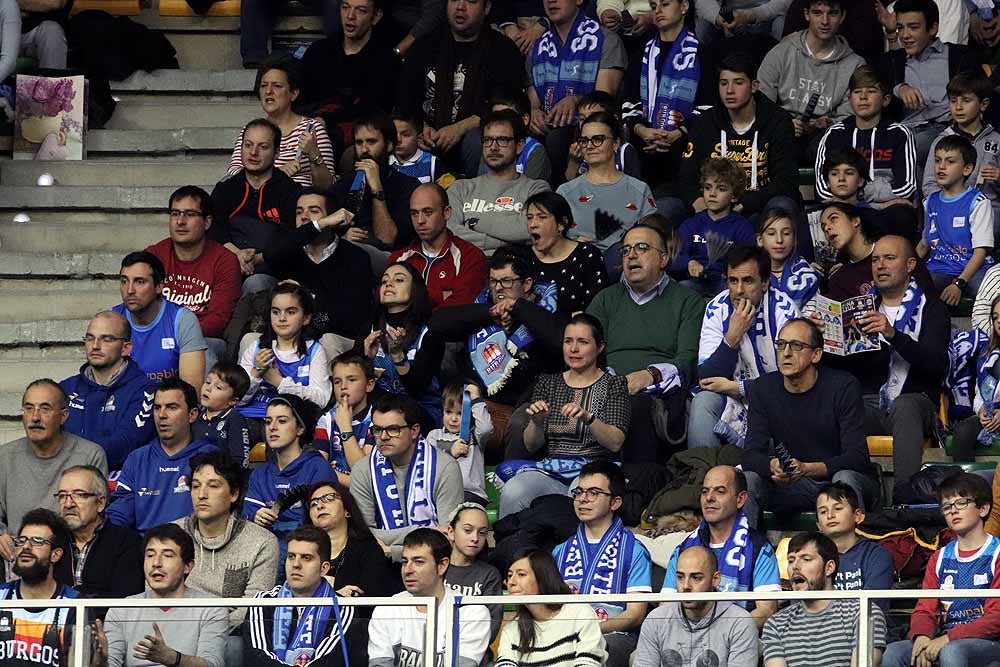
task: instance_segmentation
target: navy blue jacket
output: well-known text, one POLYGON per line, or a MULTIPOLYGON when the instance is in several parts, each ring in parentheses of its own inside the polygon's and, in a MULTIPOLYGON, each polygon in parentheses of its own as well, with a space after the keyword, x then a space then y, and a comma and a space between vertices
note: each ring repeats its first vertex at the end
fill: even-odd
POLYGON ((63 380, 60 385, 68 397, 69 415, 63 430, 100 444, 105 451, 110 471, 119 471, 128 455, 155 436, 154 423, 151 415, 155 384, 136 363, 130 361, 119 377, 109 386, 100 385, 84 375, 87 364, 81 366, 80 373, 63 380))

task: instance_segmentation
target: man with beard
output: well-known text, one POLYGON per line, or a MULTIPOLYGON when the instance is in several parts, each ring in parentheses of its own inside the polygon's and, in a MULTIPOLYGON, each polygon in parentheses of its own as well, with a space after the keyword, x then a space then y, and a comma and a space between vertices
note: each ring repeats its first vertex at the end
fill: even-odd
POLYGON ((265 250, 265 259, 280 279, 293 279, 313 293, 316 305, 311 325, 331 360, 351 347, 355 339, 366 334, 361 331, 369 323, 374 304, 373 294, 374 278, 369 257, 362 249, 344 239, 341 234, 352 230, 352 214, 344 209, 334 210, 327 195, 318 189, 307 189, 299 198, 296 209, 297 229, 282 237, 279 243, 265 250))
POLYGON ((106 457, 103 449, 95 443, 72 434, 63 432, 62 427, 68 416, 67 399, 60 386, 50 379, 39 379, 28 385, 22 399, 22 421, 26 437, 18 439, 0 447, 0 557, 9 562, 14 560, 15 550, 10 528, 18 525, 29 511, 39 507, 54 511, 58 509, 54 496, 61 471, 72 465, 94 465, 103 472, 107 471, 106 457))
MULTIPOLYGON (((38 508, 24 515, 20 531, 14 542, 17 554, 13 564, 13 571, 20 579, 0 585, 0 600, 51 600, 76 598, 80 595, 72 588, 57 582, 54 577, 54 566, 66 556, 66 546, 70 539, 69 531, 64 522, 52 511, 38 508)), ((31 666, 64 667, 70 663, 72 632, 76 619, 75 610, 69 608, 50 607, 46 608, 22 609, 13 608, 0 610, 0 662, 6 667, 27 667, 31 666)))
POLYGON ((147 667, 151 664, 173 667, 223 667, 226 641, 229 630, 227 609, 222 607, 168 607, 171 599, 212 597, 205 592, 186 586, 185 581, 194 566, 194 544, 191 537, 177 524, 165 524, 151 529, 145 534, 143 568, 147 590, 127 598, 164 600, 163 606, 148 608, 115 607, 108 612, 105 622, 95 621, 95 649, 91 664, 100 667, 147 667))
MULTIPOLYGON (((764 664, 788 667, 807 667, 824 664, 846 665, 855 663, 857 659, 859 601, 843 599, 795 601, 770 618, 764 626, 762 637, 764 664)), ((831 539, 818 532, 805 532, 792 537, 788 547, 788 571, 793 591, 834 591, 834 579, 838 566, 838 554, 836 546, 831 539)), ((878 606, 871 606, 871 638, 873 645, 872 664, 878 664, 886 645, 886 624, 884 615, 878 606)))
POLYGON ((224 246, 236 255, 245 278, 242 288, 242 296, 269 289, 278 282, 271 276, 263 258, 263 249, 272 245, 282 232, 294 228, 295 206, 301 187, 281 170, 274 168, 274 162, 281 139, 281 129, 268 120, 262 118, 251 121, 244 127, 241 155, 243 169, 217 183, 211 195, 211 204, 215 222, 208 230, 208 237, 224 246))
POLYGON ((517 172, 516 164, 519 156, 524 149, 526 129, 520 117, 510 109, 488 112, 480 124, 482 139, 482 154, 487 172, 474 178, 458 180, 448 190, 449 201, 454 213, 449 222, 457 235, 487 252, 507 244, 528 244, 530 237, 521 215, 524 203, 529 197, 539 192, 551 190, 547 182, 526 177, 517 172))
POLYGON ((82 366, 79 373, 60 382, 61 387, 68 397, 69 415, 64 427, 65 431, 92 440, 104 448, 110 470, 119 470, 125 458, 130 452, 148 442, 155 432, 151 414, 154 383, 131 357, 132 350, 132 329, 124 315, 110 311, 104 311, 94 316, 88 325, 84 341, 87 363, 82 366))
POLYGON ((414 231, 409 216, 409 198, 420 181, 389 167, 389 159, 397 140, 395 125, 388 115, 376 114, 357 119, 354 124, 355 172, 340 179, 333 189, 335 205, 353 213, 354 217, 342 234, 347 240, 368 245, 386 251, 405 245, 413 239, 414 231))
MULTIPOLYGON (((141 592, 144 587, 141 565, 142 553, 142 538, 134 531, 108 522, 105 515, 109 495, 107 478, 97 467, 86 465, 75 465, 64 470, 59 480, 58 490, 55 494, 60 513, 72 534, 70 546, 72 550, 59 564, 60 575, 71 570, 73 585, 82 597, 101 598, 119 598, 141 592)), ((69 580, 61 576, 59 580, 69 580)))

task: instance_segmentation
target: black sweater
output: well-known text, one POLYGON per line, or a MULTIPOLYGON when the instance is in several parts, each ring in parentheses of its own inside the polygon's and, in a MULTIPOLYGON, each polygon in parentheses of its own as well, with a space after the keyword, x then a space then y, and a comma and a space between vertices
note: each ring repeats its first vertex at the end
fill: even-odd
MULTIPOLYGON (((71 553, 64 554, 55 571, 56 578, 59 582, 76 588, 83 598, 123 598, 143 592, 145 585, 143 570, 143 541, 141 536, 131 529, 113 524, 106 520, 97 532, 89 551, 83 568, 81 585, 75 587, 72 572, 74 558, 71 553)), ((102 619, 107 610, 99 610, 102 619)))
POLYGON ((851 470, 866 474, 873 474, 864 431, 864 405, 860 386, 857 380, 846 372, 820 367, 816 385, 802 394, 792 394, 785 389, 783 376, 778 372, 768 373, 747 385, 749 409, 747 434, 743 462, 745 467, 767 479, 771 478, 769 447, 771 441, 784 443, 792 457, 804 462, 822 462, 827 465, 829 478, 841 470, 851 470))
POLYGON ((761 211, 771 198, 782 194, 798 201, 798 171, 794 148, 794 131, 791 117, 762 94, 758 93, 754 96, 756 104, 756 115, 754 123, 743 135, 736 135, 728 111, 720 105, 694 116, 689 125, 688 143, 683 154, 676 186, 678 195, 686 202, 692 202, 701 196, 699 175, 705 158, 722 156, 721 137, 725 131, 728 157, 744 168, 747 178, 747 190, 740 200, 743 207, 742 215, 748 216, 761 211), (757 189, 751 191, 751 164, 755 158, 758 166, 757 189), (756 151, 752 148, 756 137, 756 151))
POLYGON ((312 324, 319 334, 332 333, 354 340, 362 338, 369 332, 374 303, 373 291, 375 282, 368 253, 342 238, 331 256, 318 265, 306 255, 304 248, 322 233, 312 224, 305 224, 280 237, 275 244, 264 249, 265 261, 279 279, 294 279, 311 291, 316 298, 316 312, 312 324))

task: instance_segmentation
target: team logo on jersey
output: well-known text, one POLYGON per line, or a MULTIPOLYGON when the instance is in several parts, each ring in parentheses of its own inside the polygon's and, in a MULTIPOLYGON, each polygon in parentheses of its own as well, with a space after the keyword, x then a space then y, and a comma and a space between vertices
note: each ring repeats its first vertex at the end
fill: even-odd
POLYGON ((636 204, 632 202, 628 202, 625 206, 626 209, 630 211, 637 211, 638 209, 637 205, 636 204))
POLYGON ((177 484, 172 491, 175 493, 184 493, 190 491, 188 484, 187 478, 185 475, 181 475, 178 479, 177 484))
POLYGON ((106 413, 115 411, 115 397, 112 393, 108 398, 106 402, 102 408, 102 412, 106 413))
POLYGON ((603 607, 598 606, 595 610, 595 612, 599 621, 602 622, 609 618, 609 614, 607 610, 603 607))
POLYGON ((176 345, 175 339, 171 337, 165 337, 161 339, 161 348, 165 350, 170 350, 175 349, 176 345))
POLYGON ((579 203, 588 203, 593 199, 593 195, 583 195, 578 198, 579 203))

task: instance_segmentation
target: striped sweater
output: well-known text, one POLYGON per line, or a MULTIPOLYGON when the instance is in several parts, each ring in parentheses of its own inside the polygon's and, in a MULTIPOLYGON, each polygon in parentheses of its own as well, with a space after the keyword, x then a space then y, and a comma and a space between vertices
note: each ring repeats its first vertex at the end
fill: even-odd
POLYGON ((520 634, 516 620, 507 623, 501 632, 495 667, 599 667, 605 663, 607 656, 605 643, 597 617, 592 607, 586 604, 565 604, 552 619, 535 623, 535 642, 532 650, 526 654, 519 653, 520 634))
MULTIPOLYGON (((299 152, 299 140, 301 136, 309 132, 311 127, 315 129, 318 149, 325 165, 336 180, 335 161, 332 142, 322 121, 312 118, 303 117, 297 126, 287 135, 283 135, 275 158, 274 167, 279 168, 286 164, 299 162, 299 169, 292 175, 292 179, 304 187, 313 186, 312 173, 308 156, 299 152)), ((243 168, 242 155, 243 132, 241 131, 236 141, 227 172, 230 175, 236 174, 243 168)))

